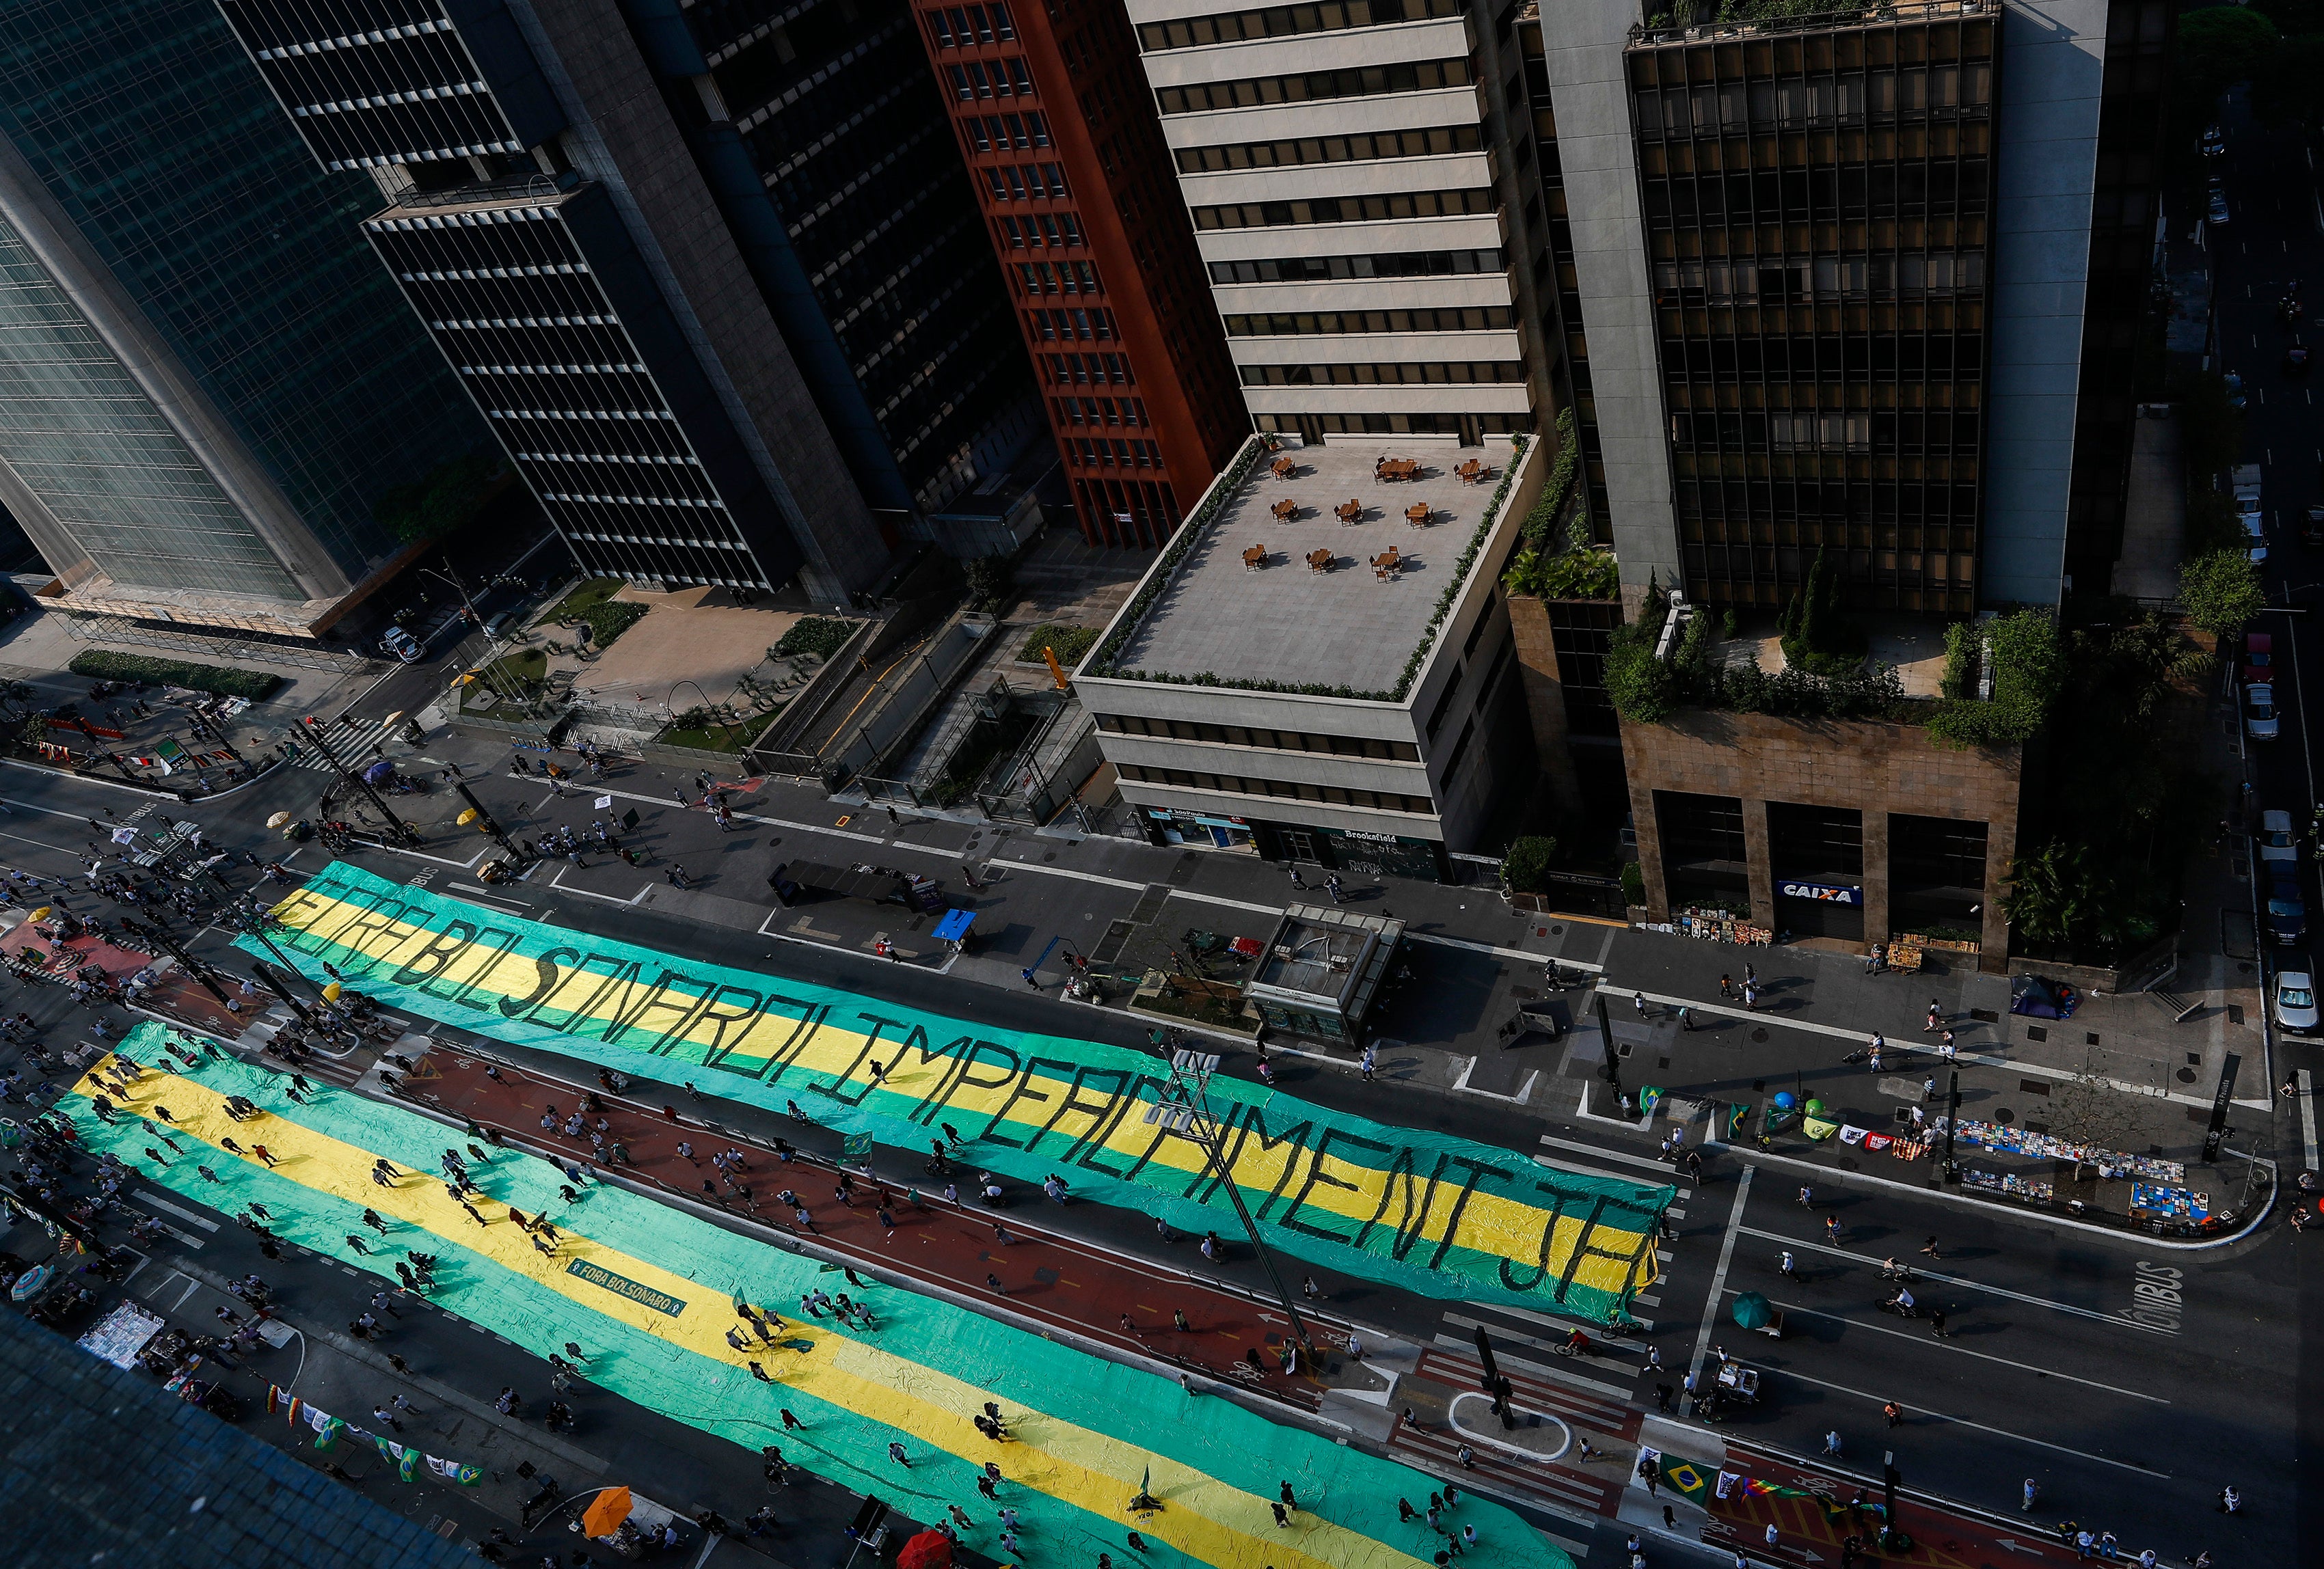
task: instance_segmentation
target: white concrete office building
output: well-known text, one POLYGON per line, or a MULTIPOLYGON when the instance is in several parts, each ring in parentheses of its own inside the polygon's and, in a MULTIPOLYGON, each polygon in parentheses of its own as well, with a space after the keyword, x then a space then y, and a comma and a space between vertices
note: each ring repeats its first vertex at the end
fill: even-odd
POLYGON ((1480 454, 1445 438, 1398 438, 1391 451, 1417 468, 1410 477, 1382 477, 1374 442, 1304 445, 1295 438, 1254 438, 1205 495, 1074 675, 1076 692, 1097 721, 1101 747, 1149 840, 1434 879, 1448 873, 1447 853, 1478 849, 1508 793, 1530 787, 1534 774, 1512 638, 1499 581, 1545 470, 1538 440, 1518 452, 1497 437, 1480 454))
POLYGON ((1418 433, 1451 435, 1473 447, 1487 435, 1530 431, 1548 419, 1539 380, 1543 359, 1508 208, 1517 187, 1498 154, 1506 87, 1465 0, 1343 0, 1327 5, 1235 6, 1231 0, 1127 0, 1142 58, 1249 407, 1259 430, 1307 435, 1418 433))

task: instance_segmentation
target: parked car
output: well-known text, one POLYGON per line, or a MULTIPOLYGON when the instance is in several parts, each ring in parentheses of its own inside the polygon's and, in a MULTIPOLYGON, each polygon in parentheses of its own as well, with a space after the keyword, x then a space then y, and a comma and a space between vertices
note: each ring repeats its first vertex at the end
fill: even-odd
POLYGON ((2302 531, 2302 537, 2305 543, 2311 545, 2324 544, 2324 502, 2310 504, 2307 509, 2302 531))
MULTIPOLYGON (((2246 734, 2254 740, 2273 740, 2280 735, 2280 724, 2273 704, 2272 685, 2264 683, 2247 685, 2245 690, 2245 719, 2246 734)), ((2288 814, 2269 813, 2269 817, 2283 814, 2288 819, 2288 814)))
POLYGON ((2206 216, 2209 222, 2214 225, 2226 225, 2231 222, 2227 201, 2223 189, 2214 188, 2209 193, 2206 216))
POLYGON ((2254 632, 2246 635, 2243 656, 2242 678, 2247 683, 2272 683, 2272 635, 2254 632))
POLYGON ((2305 345, 2294 344, 2287 349, 2283 363, 2285 373, 2292 375, 2303 375, 2308 371, 2310 363, 2310 351, 2305 345))
POLYGON ((2256 512, 2239 513, 2239 518, 2249 542, 2248 556, 2255 564, 2264 563, 2267 557, 2267 546, 2262 515, 2256 512))
POLYGON ((2294 944, 2305 940, 2305 904, 2298 885, 2288 878, 2277 878, 2271 886, 2266 907, 2268 931, 2273 940, 2282 944, 2294 944))
POLYGON ((2213 124, 2206 127, 2201 135, 2200 148, 2203 157, 2215 157, 2223 155, 2226 150, 2226 141, 2222 128, 2218 125, 2213 124))
POLYGON ((2246 406, 2246 399, 2242 380, 2238 372, 2227 372, 2222 379, 2223 386, 2228 401, 2233 408, 2241 408, 2246 406))
POLYGON ((2259 835, 2258 858, 2263 864, 2270 866, 2280 863, 2289 866, 2298 860, 2298 846, 2290 813, 2282 811, 2264 812, 2259 835))
POLYGON ((2282 971, 2275 977, 2274 1004, 2276 1021, 2283 1029, 2306 1032, 2317 1028, 2319 1017, 2311 973, 2304 971, 2282 971))

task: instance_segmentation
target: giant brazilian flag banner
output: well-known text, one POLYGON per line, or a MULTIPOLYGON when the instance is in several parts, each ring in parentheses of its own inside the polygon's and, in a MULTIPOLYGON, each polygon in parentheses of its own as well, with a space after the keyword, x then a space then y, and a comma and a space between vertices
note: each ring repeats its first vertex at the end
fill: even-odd
MULTIPOLYGON (((1058 1172, 1081 1194, 1205 1231, 1232 1217, 1222 1179, 1188 1133, 1145 1118, 1168 1082, 1154 1059, 1132 1050, 1072 1038, 998 1031, 850 992, 708 963, 530 921, 387 880, 339 862, 276 907, 280 943, 317 976, 325 963, 383 1003, 481 1034, 653 1078, 718 1076, 704 1087, 776 1111, 794 1100, 823 1124, 906 1149, 924 1148, 945 1124, 959 1128, 982 1166, 1030 1182, 1058 1172)), ((1600 1318, 1655 1278, 1655 1220, 1674 1189, 1546 1169, 1522 1153, 1419 1130, 1388 1126, 1240 1081, 1213 1080, 1224 1166, 1273 1244, 1323 1265, 1434 1297, 1499 1301, 1600 1318)))

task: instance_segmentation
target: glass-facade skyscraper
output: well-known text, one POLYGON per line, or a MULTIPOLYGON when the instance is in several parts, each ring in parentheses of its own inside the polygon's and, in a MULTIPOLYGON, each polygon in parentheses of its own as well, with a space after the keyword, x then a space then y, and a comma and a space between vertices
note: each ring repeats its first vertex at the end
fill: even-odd
POLYGON ((63 604, 201 624, 317 633, 407 549, 393 498, 482 454, 497 464, 490 433, 374 259, 358 225, 379 201, 371 179, 318 168, 208 0, 44 0, 0 5, 0 494, 60 577, 63 604))

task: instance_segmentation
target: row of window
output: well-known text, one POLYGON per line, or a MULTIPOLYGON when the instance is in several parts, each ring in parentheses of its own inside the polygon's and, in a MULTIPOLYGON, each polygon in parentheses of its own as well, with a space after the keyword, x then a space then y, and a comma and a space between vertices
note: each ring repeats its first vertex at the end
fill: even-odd
POLYGON ((1129 781, 1222 793, 1289 799, 1421 815, 1434 814, 1435 809, 1430 797, 1184 770, 1155 768, 1131 765, 1117 765, 1120 776, 1129 781))
POLYGON ((1340 136, 1302 138, 1178 149, 1176 156, 1181 173, 1200 173, 1350 161, 1370 161, 1409 157, 1443 156, 1476 152, 1482 148, 1481 127, 1471 124, 1340 136))
POLYGON ((1894 413, 1681 413, 1670 415, 1671 441, 1681 448, 1787 452, 1803 451, 1899 452, 1948 452, 1958 440, 1964 451, 1973 451, 1978 435, 1976 415, 1912 411, 1894 413))
POLYGON ((1967 252, 1846 257, 1799 258, 1754 262, 1659 262, 1655 269, 1657 304, 1683 306, 1805 303, 1814 300, 1981 291, 1984 284, 1984 256, 1980 251, 1967 252))
POLYGON ((1646 140, 1706 136, 1911 114, 1982 111, 1990 104, 1992 79, 1989 61, 1903 69, 1876 69, 1863 75, 1848 74, 1642 89, 1635 95, 1637 124, 1646 140))
POLYGON ((1464 384, 1524 381, 1526 369, 1521 362, 1441 362, 1354 363, 1244 365, 1240 369, 1240 380, 1245 386, 1322 386, 1443 384, 1464 384))
POLYGON ((1101 729, 1113 733, 1289 751, 1410 762, 1421 760, 1417 747, 1408 742, 1183 720, 1099 714, 1094 720, 1101 729))
POLYGON ((1006 245, 1010 249, 1080 248, 1086 244, 1076 214, 1070 213, 1045 214, 1019 218, 1007 215, 996 220, 1006 245))
POLYGON ((1982 335, 1914 333, 1758 338, 1755 337, 1665 340, 1662 362, 1666 376, 1721 381, 1798 378, 1835 378, 1849 374, 1912 376, 1954 374, 1975 379, 1982 367, 1982 335))
POLYGON ((1506 270, 1504 252, 1499 248, 1214 262, 1208 266, 1213 283, 1282 283, 1500 273, 1506 270))
POLYGON ((1159 113, 1169 115, 1411 92, 1470 86, 1473 80, 1467 59, 1448 60, 1350 68, 1285 76, 1166 87, 1156 89, 1159 113))
POLYGON ((1111 311, 1103 307, 1064 309, 1031 309, 1024 312, 1031 334, 1045 339, 1118 340, 1119 335, 1111 311))
POLYGON ((956 99, 963 101, 986 98, 1031 96, 1035 90, 1023 58, 1014 56, 991 62, 972 61, 944 68, 956 99))
POLYGON ((1065 460, 1084 468, 1156 469, 1162 467, 1162 449, 1148 441, 1122 441, 1105 436, 1074 436, 1065 438, 1065 460))
POLYGON ((1228 315, 1223 319, 1230 336, 1256 336, 1508 330, 1514 326, 1513 310, 1507 307, 1464 307, 1382 310, 1247 314, 1228 315))
POLYGON ((1127 356, 1110 353, 1046 353, 1037 356, 1051 385, 1094 384, 1135 385, 1127 356))
POLYGON ((997 150, 1046 148, 1052 145, 1044 114, 1036 111, 1000 115, 963 115, 958 119, 975 151, 982 153, 997 150))
POLYGON ((1061 397, 1051 399, 1060 422, 1076 425, 1107 425, 1137 427, 1147 427, 1149 423, 1142 400, 1135 398, 1095 398, 1061 397))
POLYGON ((987 0, 982 4, 930 8, 925 17, 931 36, 939 48, 959 48, 1013 41, 1017 36, 1006 5, 998 0, 987 0))
POLYGON ((1645 212, 1649 221, 1688 226, 1858 219, 1923 213, 1932 216, 1981 213, 1987 210, 1990 183, 1987 159, 1974 155, 1964 159, 1699 175, 1646 179, 1643 182, 1645 212))
POLYGON ((1093 264, 1088 262, 1043 262, 1015 263, 1022 291, 1028 296, 1047 294, 1094 294, 1100 292, 1100 280, 1093 264))
POLYGON ((1483 215, 1496 211, 1495 194, 1489 188, 1435 192, 1412 192, 1206 206, 1191 208, 1196 228, 1207 230, 1483 215))
POLYGON ((1154 51, 1462 15, 1466 0, 1329 0, 1321 4, 1285 5, 1144 24, 1137 29, 1142 50, 1154 51))
POLYGON ((1536 425, 1528 414, 1492 413, 1470 415, 1425 413, 1329 413, 1309 414, 1253 414, 1254 428, 1263 433, 1313 435, 1361 434, 1373 435, 1412 434, 1458 435, 1465 444, 1474 445, 1474 438, 1483 435, 1530 433, 1536 425))
POLYGON ((1057 163, 991 165, 983 168, 989 195, 996 201, 1054 200, 1068 199, 1069 193, 1063 170, 1057 163))

